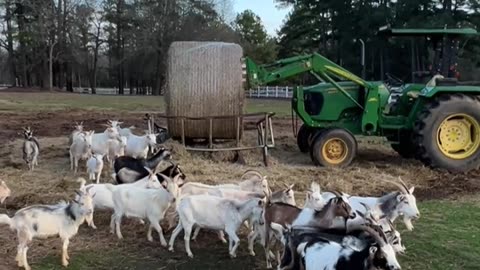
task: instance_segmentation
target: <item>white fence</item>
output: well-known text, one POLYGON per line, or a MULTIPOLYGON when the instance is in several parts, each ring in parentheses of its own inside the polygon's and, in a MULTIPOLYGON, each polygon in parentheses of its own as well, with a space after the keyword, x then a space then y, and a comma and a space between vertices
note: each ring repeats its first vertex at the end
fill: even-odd
MULTIPOLYGON (((115 88, 105 88, 99 87, 101 88, 96 88, 96 94, 101 95, 118 95, 118 88, 114 87, 115 88)), ((77 93, 87 94, 91 94, 91 88, 87 87, 81 87, 83 88, 76 87, 78 88, 74 88, 74 92, 77 93)), ((130 95, 130 88, 124 88, 124 95, 130 95)), ((150 95, 152 94, 152 90, 149 86, 149 88, 147 88, 146 95, 150 95)), ((135 92, 132 94, 135 95, 135 92)))
MULTIPOLYGON (((293 92, 293 87, 279 86, 264 86, 253 89, 246 90, 246 98, 263 98, 284 99, 288 99, 292 98, 293 92)), ((100 95, 118 95, 118 88, 97 88, 96 93, 100 95)), ((87 94, 91 94, 91 89, 86 87, 79 88, 74 88, 74 92, 79 93, 87 94)), ((130 95, 130 89, 125 87, 124 91, 124 95, 130 95)), ((147 95, 152 95, 152 90, 150 87, 147 91, 147 95)))
POLYGON ((279 86, 267 86, 263 87, 258 87, 254 89, 247 90, 246 95, 247 98, 281 98, 288 99, 292 98, 293 92, 293 87, 279 86))

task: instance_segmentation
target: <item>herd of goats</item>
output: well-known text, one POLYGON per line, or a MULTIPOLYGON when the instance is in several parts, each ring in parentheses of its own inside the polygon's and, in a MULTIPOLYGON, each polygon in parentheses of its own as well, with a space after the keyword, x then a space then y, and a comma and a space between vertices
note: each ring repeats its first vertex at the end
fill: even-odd
MULTIPOLYGON (((409 230, 413 229, 412 221, 420 218, 413 187, 409 188, 401 179, 385 177, 383 181, 391 183, 399 189, 380 197, 367 197, 353 196, 336 191, 323 192, 316 182, 311 183, 303 207, 297 207, 292 185, 272 193, 266 177, 255 170, 247 170, 241 178, 228 184, 210 185, 189 181, 179 166, 172 161, 171 151, 156 145, 156 135, 149 132, 142 136, 133 135, 132 128, 120 128, 121 122, 109 121, 104 132, 85 131, 82 124, 77 124, 69 139, 71 169, 77 173, 79 160, 85 160, 90 183, 83 178, 78 178, 79 187, 72 202, 61 202, 55 205, 34 205, 18 210, 13 217, 0 213, 0 224, 8 224, 11 230, 16 231, 19 242, 16 259, 19 267, 31 269, 27 261, 28 246, 32 239, 58 235, 63 241, 62 256, 62 266, 69 266, 68 246, 70 239, 77 234, 80 225, 86 222, 91 228, 96 229, 93 218, 95 210, 113 210, 110 226, 119 239, 123 238, 121 230, 122 217, 134 218, 142 225, 148 222, 147 240, 153 242, 152 229, 158 233, 161 245, 173 252, 175 239, 183 230, 185 249, 189 257, 193 257, 189 241, 195 239, 201 229, 216 230, 220 241, 227 243, 224 234, 228 235, 229 255, 234 259, 240 243, 237 233, 243 225, 248 231, 248 247, 250 254, 254 256, 254 245, 258 243, 264 247, 267 268, 272 268, 272 262, 278 263, 278 269, 332 270, 337 269, 401 269, 396 254, 406 252, 400 236, 393 223, 400 218, 409 230), (104 159, 111 164, 113 183, 100 183, 104 159), (172 229, 177 222, 167 245, 160 223, 164 219, 172 229)), ((24 128, 23 157, 31 171, 37 164, 40 146, 30 128, 24 128)), ((2 181, 0 187, 0 203, 12 193, 2 181)))

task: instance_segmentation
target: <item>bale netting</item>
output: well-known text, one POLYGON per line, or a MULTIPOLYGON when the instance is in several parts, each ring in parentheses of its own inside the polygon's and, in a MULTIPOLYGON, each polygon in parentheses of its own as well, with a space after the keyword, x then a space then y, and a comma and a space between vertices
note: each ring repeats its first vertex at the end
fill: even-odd
MULTIPOLYGON (((215 42, 173 42, 168 53, 168 73, 166 93, 167 116, 201 117, 238 115, 243 113, 244 97, 244 92, 242 80, 242 69, 241 60, 243 56, 243 49, 238 44, 215 42)), ((237 135, 237 121, 233 118, 213 120, 212 139, 234 139, 237 135)), ((185 138, 196 139, 209 139, 209 120, 185 120, 185 138)), ((181 121, 177 118, 168 120, 169 133, 176 138, 181 137, 181 121)), ((241 127, 240 136, 242 131, 241 127)))

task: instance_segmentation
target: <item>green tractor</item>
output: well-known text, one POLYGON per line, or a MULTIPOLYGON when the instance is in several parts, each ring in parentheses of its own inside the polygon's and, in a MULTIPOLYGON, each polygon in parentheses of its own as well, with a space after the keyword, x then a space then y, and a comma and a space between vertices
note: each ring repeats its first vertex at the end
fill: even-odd
POLYGON ((416 158, 428 166, 435 168, 443 168, 453 172, 465 172, 480 167, 480 84, 473 82, 460 82, 455 78, 456 54, 460 38, 477 35, 477 31, 469 28, 461 29, 393 29, 386 27, 379 29, 379 34, 390 36, 425 36, 435 43, 435 55, 431 70, 425 71, 412 71, 412 80, 418 77, 428 78, 428 82, 406 84, 392 75, 387 75, 389 79, 397 82, 397 88, 382 81, 366 81, 317 53, 280 60, 268 65, 257 66, 249 57, 245 59, 247 82, 250 87, 268 84, 309 72, 321 82, 311 86, 298 86, 293 89, 292 108, 303 123, 297 134, 297 140, 300 151, 309 153, 314 164, 324 166, 349 166, 357 152, 357 143, 355 135, 386 137, 391 143, 393 149, 405 158, 416 158))

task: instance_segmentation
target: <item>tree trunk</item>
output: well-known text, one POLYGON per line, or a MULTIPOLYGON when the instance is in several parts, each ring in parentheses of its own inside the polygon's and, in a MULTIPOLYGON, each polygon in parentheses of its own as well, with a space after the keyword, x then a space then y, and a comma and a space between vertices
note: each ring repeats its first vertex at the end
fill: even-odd
POLYGON ((116 40, 117 54, 116 52, 117 68, 117 78, 118 82, 119 94, 122 95, 124 94, 124 79, 123 60, 123 56, 124 56, 122 43, 123 37, 122 29, 123 25, 123 17, 122 19, 123 11, 123 0, 118 0, 117 5, 117 23, 116 40))
POLYGON ((17 20, 19 36, 19 56, 21 73, 20 78, 20 85, 23 87, 28 87, 27 65, 26 46, 24 36, 25 38, 26 33, 24 12, 25 12, 24 6, 21 2, 16 2, 16 6, 17 20))
POLYGON ((7 31, 7 45, 8 57, 7 61, 10 68, 11 79, 11 86, 17 86, 17 74, 15 58, 13 44, 13 38, 12 31, 13 33, 12 24, 12 23, 11 0, 6 0, 5 6, 6 10, 5 21, 6 19, 7 31))
POLYGON ((54 42, 54 43, 50 45, 49 50, 49 90, 52 91, 53 89, 53 51, 54 47, 57 43, 57 41, 54 42))

